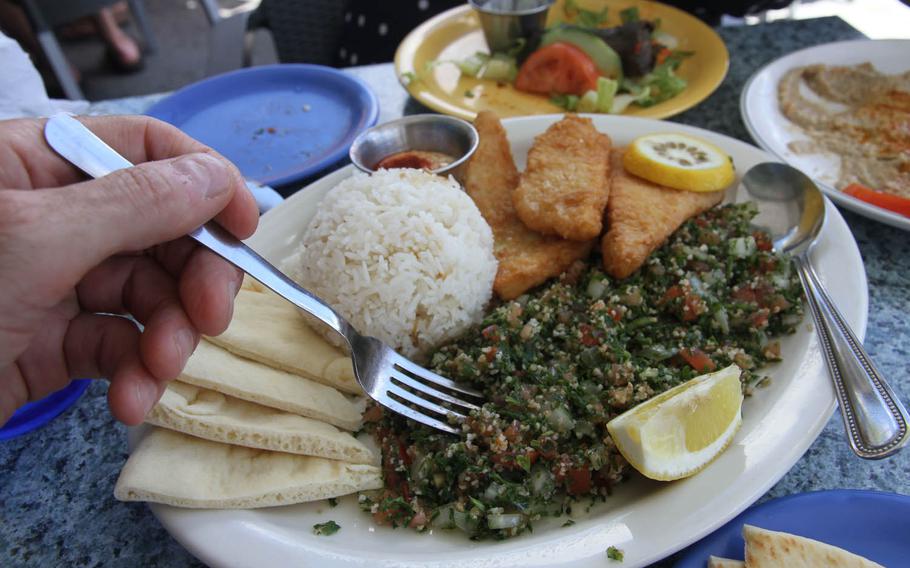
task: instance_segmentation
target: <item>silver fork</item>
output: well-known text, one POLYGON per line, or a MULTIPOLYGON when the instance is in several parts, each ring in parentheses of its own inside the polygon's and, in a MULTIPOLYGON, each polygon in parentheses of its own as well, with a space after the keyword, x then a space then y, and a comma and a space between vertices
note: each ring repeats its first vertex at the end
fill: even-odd
MULTIPOLYGON (((461 433, 461 429, 451 424, 449 419, 464 420, 465 413, 480 407, 462 397, 469 397, 482 404, 483 394, 430 371, 405 358, 377 339, 361 335, 337 312, 317 297, 298 285, 242 242, 215 223, 209 223, 188 234, 195 240, 245 272, 296 306, 310 314, 342 337, 352 357, 355 376, 368 395, 382 406, 422 424, 453 434, 461 433)), ((49 119, 44 130, 47 142, 57 153, 90 176, 97 178, 133 165, 94 134, 79 121, 66 114, 58 114, 49 119)))

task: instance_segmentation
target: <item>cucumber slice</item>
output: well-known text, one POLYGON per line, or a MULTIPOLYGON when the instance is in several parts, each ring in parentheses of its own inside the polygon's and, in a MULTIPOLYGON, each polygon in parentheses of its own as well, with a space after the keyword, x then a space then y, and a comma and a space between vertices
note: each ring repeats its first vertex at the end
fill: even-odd
POLYGON ((540 47, 544 47, 553 43, 562 42, 571 44, 585 52, 593 61, 598 69, 604 76, 621 81, 623 77, 622 63, 619 55, 602 40, 596 36, 581 30, 556 27, 546 32, 541 39, 540 47))

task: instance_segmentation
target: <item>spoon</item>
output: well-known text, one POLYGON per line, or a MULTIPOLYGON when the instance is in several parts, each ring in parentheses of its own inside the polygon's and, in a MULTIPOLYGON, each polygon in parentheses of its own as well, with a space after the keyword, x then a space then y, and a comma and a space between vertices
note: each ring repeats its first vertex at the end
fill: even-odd
POLYGON ((880 459, 896 453, 908 442, 908 414, 874 364, 834 303, 812 267, 809 254, 822 228, 825 217, 825 203, 817 186, 799 170, 780 163, 761 163, 748 170, 742 181, 751 199, 759 203, 761 212, 755 225, 772 235, 774 250, 792 255, 815 322, 815 327, 833 383, 850 445, 855 454, 866 459, 880 459))

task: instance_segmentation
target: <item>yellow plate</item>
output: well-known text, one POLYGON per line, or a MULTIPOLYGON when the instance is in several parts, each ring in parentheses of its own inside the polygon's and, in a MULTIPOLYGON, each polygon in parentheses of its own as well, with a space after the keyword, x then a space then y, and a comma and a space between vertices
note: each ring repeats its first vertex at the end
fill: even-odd
MULTIPOLYGON (((435 111, 471 120, 479 110, 493 110, 503 117, 555 113, 564 110, 549 102, 546 97, 517 91, 510 85, 462 76, 454 64, 440 64, 427 71, 428 64, 435 61, 460 60, 478 51, 488 51, 476 14, 467 4, 444 12, 416 27, 400 44, 395 55, 396 74, 411 96, 435 111), (406 73, 413 73, 419 80, 402 80, 406 73)), ((624 114, 656 118, 665 118, 689 109, 706 98, 719 86, 726 74, 729 62, 728 52, 721 38, 708 26, 693 16, 674 7, 646 0, 588 0, 580 3, 586 8, 609 7, 610 25, 619 24, 619 11, 633 6, 638 7, 642 19, 661 21, 661 29, 679 39, 678 49, 696 52, 684 61, 677 73, 688 81, 688 87, 674 98, 648 108, 631 105, 624 114)), ((558 0, 550 10, 548 25, 562 19, 563 0, 558 0)))

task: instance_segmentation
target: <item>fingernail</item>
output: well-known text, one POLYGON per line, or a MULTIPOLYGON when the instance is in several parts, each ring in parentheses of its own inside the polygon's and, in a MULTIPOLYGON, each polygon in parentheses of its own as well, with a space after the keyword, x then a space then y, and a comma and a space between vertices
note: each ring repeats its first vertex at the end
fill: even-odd
POLYGON ((228 191, 230 183, 230 175, 227 166, 220 160, 208 154, 198 153, 184 156, 173 161, 172 166, 185 180, 189 190, 197 192, 206 199, 216 197, 228 191))
POLYGON ((184 328, 177 331, 174 336, 174 340, 175 346, 181 358, 181 370, 192 353, 195 349, 196 345, 196 337, 194 333, 189 330, 184 328))
POLYGON ((144 417, 148 414, 158 401, 158 388, 153 382, 146 380, 140 380, 135 383, 136 394, 135 394, 139 407, 142 411, 144 417))

